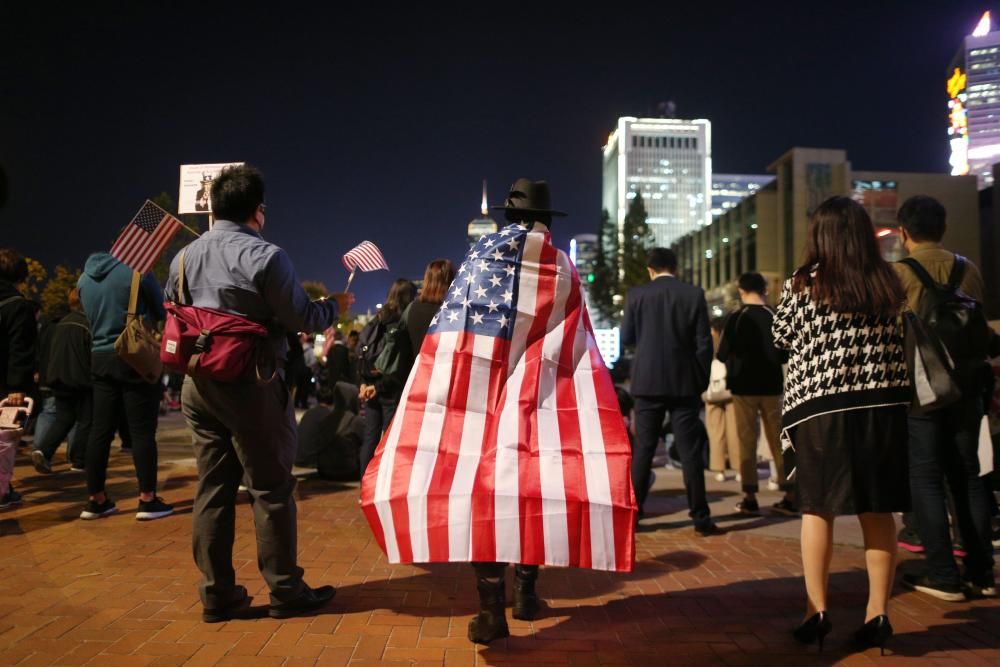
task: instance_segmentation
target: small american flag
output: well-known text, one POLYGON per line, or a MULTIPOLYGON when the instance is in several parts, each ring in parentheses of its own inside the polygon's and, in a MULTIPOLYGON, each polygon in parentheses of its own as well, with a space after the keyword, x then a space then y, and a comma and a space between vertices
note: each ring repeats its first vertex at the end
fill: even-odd
POLYGON ((630 571, 634 561, 634 524, 636 507, 630 480, 631 450, 612 381, 598 351, 578 275, 565 254, 552 246, 549 233, 514 225, 482 238, 465 258, 439 312, 433 318, 393 419, 364 475, 361 496, 363 510, 379 544, 393 563, 476 561, 558 565, 618 571, 630 571))
POLYGON ((389 268, 384 257, 378 247, 373 243, 369 241, 364 241, 343 256, 343 263, 349 272, 358 269, 364 272, 368 272, 382 269, 387 270, 389 268))
POLYGON ((111 255, 137 272, 144 273, 150 269, 181 225, 180 221, 152 202, 147 200, 140 210, 121 234, 111 249, 111 255))

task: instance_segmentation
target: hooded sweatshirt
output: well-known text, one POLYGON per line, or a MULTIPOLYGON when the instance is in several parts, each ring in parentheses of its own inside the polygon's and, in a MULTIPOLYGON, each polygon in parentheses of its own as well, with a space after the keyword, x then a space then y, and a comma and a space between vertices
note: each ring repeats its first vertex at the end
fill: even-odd
MULTIPOLYGON (((93 254, 89 257, 77 285, 82 306, 91 327, 93 352, 113 352, 115 341, 124 329, 125 325, 133 270, 106 252, 93 254)), ((165 317, 163 293, 154 276, 148 273, 141 280, 136 312, 154 321, 162 321, 165 317)))

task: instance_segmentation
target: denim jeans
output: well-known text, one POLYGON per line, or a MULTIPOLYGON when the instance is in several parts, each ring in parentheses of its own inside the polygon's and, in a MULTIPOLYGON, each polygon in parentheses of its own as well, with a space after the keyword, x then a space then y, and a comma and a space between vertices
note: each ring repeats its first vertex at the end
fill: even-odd
POLYGON ((79 391, 62 393, 47 398, 42 413, 39 417, 34 443, 34 449, 42 452, 46 459, 50 461, 63 440, 68 439, 67 455, 72 465, 77 468, 84 468, 86 461, 86 448, 91 428, 92 414, 92 390, 87 388, 79 391))
POLYGON ((960 585, 959 569, 952 552, 952 542, 946 506, 945 480, 951 490, 954 501, 954 519, 967 554, 965 558, 965 578, 982 585, 993 581, 993 549, 991 541, 990 508, 986 480, 979 475, 978 438, 983 409, 981 401, 976 399, 966 400, 926 415, 909 417, 909 463, 911 494, 918 532, 925 549, 928 576, 933 582, 943 585, 960 585))

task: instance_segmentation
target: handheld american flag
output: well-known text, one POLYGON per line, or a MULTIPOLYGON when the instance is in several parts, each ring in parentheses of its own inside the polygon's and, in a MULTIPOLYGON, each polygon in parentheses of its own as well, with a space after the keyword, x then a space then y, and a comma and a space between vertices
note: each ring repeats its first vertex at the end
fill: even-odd
POLYGON ((430 327, 408 379, 397 412, 362 480, 362 508, 380 545, 393 563, 470 561, 557 565, 621 571, 631 570, 634 559, 635 502, 630 480, 631 450, 611 378, 600 357, 586 310, 578 275, 565 254, 551 245, 549 233, 514 225, 482 238, 467 256, 430 327))
POLYGON ((381 252, 375 244, 369 241, 364 241, 343 256, 343 263, 347 270, 352 272, 358 269, 364 272, 368 272, 382 269, 387 270, 389 268, 381 252))
POLYGON ((152 202, 147 200, 136 215, 119 236, 109 254, 139 273, 145 273, 150 269, 181 225, 180 221, 152 202))

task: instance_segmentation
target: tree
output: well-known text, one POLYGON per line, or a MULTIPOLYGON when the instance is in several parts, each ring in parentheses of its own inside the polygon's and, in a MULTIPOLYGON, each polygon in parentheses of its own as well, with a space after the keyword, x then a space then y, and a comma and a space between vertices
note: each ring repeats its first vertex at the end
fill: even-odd
POLYGON ((648 282, 648 274, 646 265, 647 257, 647 248, 651 247, 654 242, 654 237, 646 222, 648 216, 644 206, 643 196, 637 192, 635 197, 631 202, 622 227, 622 247, 619 255, 621 264, 620 274, 622 294, 630 288, 648 282))
POLYGON ((594 265, 594 279, 589 288, 590 301, 593 305, 600 319, 609 322, 617 321, 618 315, 618 309, 614 299, 615 295, 619 293, 618 256, 618 234, 617 225, 612 222, 609 212, 605 208, 602 212, 600 226, 598 232, 598 247, 594 265))
POLYGON ((68 297, 70 292, 76 285, 81 273, 81 269, 70 269, 62 265, 58 265, 42 290, 40 296, 43 317, 51 319, 67 312, 68 306, 68 297))
POLYGON ((39 301, 48 273, 45 267, 39 261, 29 257, 25 257, 28 270, 28 275, 24 282, 24 296, 30 300, 39 301))
POLYGON ((324 283, 320 281, 302 281, 302 287, 312 301, 320 298, 328 296, 330 293, 324 283))

